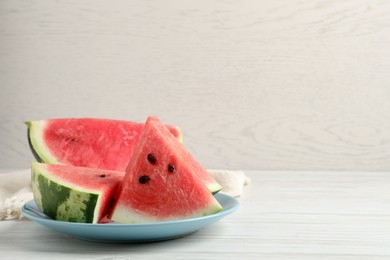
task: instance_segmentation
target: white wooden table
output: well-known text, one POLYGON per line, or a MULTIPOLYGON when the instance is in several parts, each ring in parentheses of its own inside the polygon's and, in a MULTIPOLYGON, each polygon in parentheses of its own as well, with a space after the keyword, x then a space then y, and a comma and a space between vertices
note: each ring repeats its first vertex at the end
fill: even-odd
POLYGON ((268 172, 252 171, 247 173, 253 182, 245 189, 244 194, 240 199, 241 205, 238 211, 215 224, 186 237, 163 242, 140 244, 105 244, 77 240, 55 232, 30 221, 0 221, 0 245, 1 259, 212 259, 386 259, 390 259, 390 172, 268 172))

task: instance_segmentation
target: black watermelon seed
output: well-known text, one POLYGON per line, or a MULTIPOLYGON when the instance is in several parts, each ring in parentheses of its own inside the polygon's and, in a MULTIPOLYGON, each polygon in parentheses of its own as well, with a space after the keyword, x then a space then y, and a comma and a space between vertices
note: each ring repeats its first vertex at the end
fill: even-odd
POLYGON ((103 173, 99 176, 102 178, 106 177, 107 176, 103 173))
POLYGON ((139 178, 139 183, 144 184, 145 184, 150 181, 150 177, 146 175, 144 175, 139 178))
POLYGON ((168 166, 168 171, 172 173, 176 170, 175 169, 174 165, 170 164, 168 166))
POLYGON ((157 160, 155 156, 153 154, 149 153, 147 156, 147 160, 152 164, 155 164, 157 160))

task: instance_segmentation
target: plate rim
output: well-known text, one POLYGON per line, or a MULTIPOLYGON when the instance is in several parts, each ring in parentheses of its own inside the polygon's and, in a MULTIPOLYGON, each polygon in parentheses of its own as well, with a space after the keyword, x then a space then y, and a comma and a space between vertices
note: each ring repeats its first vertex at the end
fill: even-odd
POLYGON ((56 225, 79 226, 86 226, 88 227, 97 226, 101 228, 107 227, 108 228, 140 227, 147 227, 177 224, 184 224, 190 222, 203 221, 220 217, 221 218, 225 216, 229 215, 235 211, 240 207, 240 202, 235 198, 229 195, 221 193, 214 194, 219 203, 223 199, 228 199, 234 205, 227 209, 225 208, 218 212, 210 215, 197 217, 193 218, 188 218, 165 221, 153 222, 128 224, 116 223, 88 223, 72 222, 56 220, 49 217, 44 214, 37 206, 34 198, 28 201, 22 206, 21 210, 24 216, 32 220, 41 222, 50 223, 55 223, 56 225), (44 216, 40 216, 41 213, 44 216), (30 204, 34 205, 32 206, 30 204))

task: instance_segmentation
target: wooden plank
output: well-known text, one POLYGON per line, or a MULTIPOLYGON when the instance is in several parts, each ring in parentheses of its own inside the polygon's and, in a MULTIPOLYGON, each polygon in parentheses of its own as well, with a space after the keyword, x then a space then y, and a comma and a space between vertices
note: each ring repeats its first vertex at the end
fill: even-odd
POLYGON ((252 180, 251 184, 245 188, 244 194, 240 199, 241 205, 239 210, 221 221, 184 238, 158 243, 134 244, 107 244, 82 241, 65 236, 38 225, 30 221, 0 221, 0 250, 3 254, 3 259, 67 259, 71 257, 77 259, 125 259, 129 258, 144 259, 260 259, 388 259, 390 255, 390 179, 389 173, 367 172, 253 172, 246 172, 252 180))
POLYGON ((23 121, 56 117, 98 117, 128 119, 142 121, 150 114, 157 115, 167 122, 180 125, 183 130, 185 144, 207 168, 291 170, 390 170, 390 101, 390 80, 388 70, 390 66, 390 3, 386 1, 343 0, 213 1, 114 1, 45 1, 33 2, 16 0, 1 2, 0 9, 0 149, 2 167, 28 168, 32 157, 28 148, 23 121))

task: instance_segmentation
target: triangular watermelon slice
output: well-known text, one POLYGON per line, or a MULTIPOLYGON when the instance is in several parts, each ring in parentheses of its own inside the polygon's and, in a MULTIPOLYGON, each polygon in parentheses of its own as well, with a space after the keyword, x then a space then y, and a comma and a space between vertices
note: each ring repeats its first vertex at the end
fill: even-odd
MULTIPOLYGON (((127 165, 130 157, 135 147, 143 128, 144 123, 120 120, 88 118, 61 118, 57 119, 51 119, 25 122, 28 127, 28 138, 31 150, 38 161, 46 163, 71 165, 96 168, 121 171, 125 171, 127 165)), ((181 142, 182 138, 180 129, 175 126, 167 126, 172 134, 181 142)))
POLYGON ((204 178, 208 175, 209 185, 220 186, 216 182, 184 147, 156 117, 148 117, 144 129, 133 155, 126 170, 126 174, 118 190, 111 212, 108 217, 112 220, 121 223, 137 223, 163 221, 209 215, 222 210, 221 206, 203 182, 204 178))
POLYGON ((34 162, 32 165, 32 173, 31 180, 34 198, 39 208, 48 216, 54 219, 71 222, 94 223, 99 223, 107 214, 114 196, 120 183, 124 176, 124 172, 104 170, 66 165, 50 164, 46 164, 34 162))

